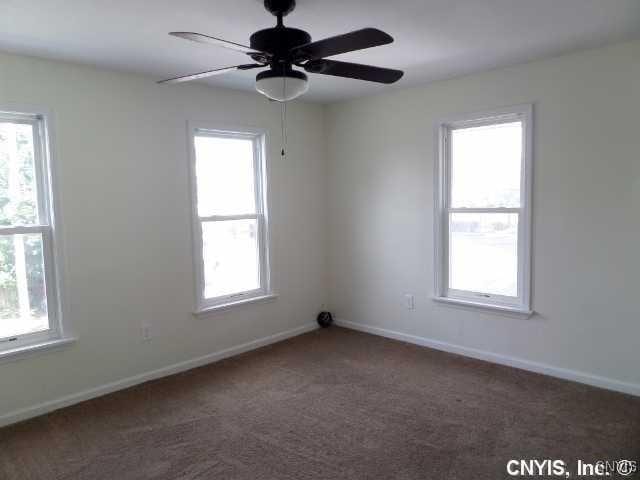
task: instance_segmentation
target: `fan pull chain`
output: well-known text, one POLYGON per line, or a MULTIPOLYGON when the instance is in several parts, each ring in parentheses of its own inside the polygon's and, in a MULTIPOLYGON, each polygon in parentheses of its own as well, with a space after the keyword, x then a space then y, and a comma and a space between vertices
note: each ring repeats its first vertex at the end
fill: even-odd
POLYGON ((287 111, 287 107, 286 102, 281 102, 281 121, 282 143, 281 156, 284 157, 286 156, 287 140, 287 127, 286 123, 287 111))
MULTIPOLYGON (((284 157, 286 156, 287 140, 286 120, 287 112, 287 102, 282 100, 281 105, 281 133, 282 135, 281 139, 282 143, 281 147, 281 156, 284 157)), ((283 93, 282 97, 285 98, 286 90, 286 76, 283 76, 283 93)))

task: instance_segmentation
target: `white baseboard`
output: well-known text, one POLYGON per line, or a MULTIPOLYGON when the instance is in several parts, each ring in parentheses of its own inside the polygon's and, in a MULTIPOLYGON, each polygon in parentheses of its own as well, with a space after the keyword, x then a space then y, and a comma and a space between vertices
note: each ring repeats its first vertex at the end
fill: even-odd
POLYGON ((640 396, 640 384, 625 382, 583 372, 556 367, 540 363, 453 344, 364 324, 352 322, 336 318, 335 324, 343 327, 418 345, 512 367, 560 378, 614 391, 640 396))
POLYGON ((4 415, 0 416, 0 427, 21 421, 81 402, 159 378, 189 370, 271 344, 317 329, 317 324, 313 323, 282 332, 223 350, 147 372, 56 399, 14 411, 4 415))

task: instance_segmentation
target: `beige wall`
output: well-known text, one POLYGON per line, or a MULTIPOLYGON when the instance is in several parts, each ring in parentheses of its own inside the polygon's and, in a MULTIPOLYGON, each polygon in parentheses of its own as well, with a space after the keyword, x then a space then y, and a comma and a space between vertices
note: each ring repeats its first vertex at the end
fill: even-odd
POLYGON ((324 254, 325 142, 322 107, 297 102, 289 107, 289 146, 286 160, 279 156, 280 132, 279 107, 256 94, 193 85, 157 86, 153 78, 102 71, 80 66, 0 54, 0 104, 15 103, 44 106, 53 112, 62 234, 66 258, 64 295, 78 342, 64 349, 0 365, 0 416, 38 404, 301 326, 312 324, 325 296, 325 262, 324 254), (271 302, 246 306, 204 318, 193 317, 193 284, 186 128, 187 120, 210 121, 220 125, 261 127, 268 131, 268 153, 273 287, 280 298, 271 302), (153 341, 141 342, 141 323, 151 323, 153 341))
POLYGON ((640 225, 640 42, 634 42, 436 83, 430 85, 334 105, 328 109, 329 212, 330 304, 338 319, 412 336, 416 340, 513 364, 551 367, 538 369, 558 374, 564 369, 596 379, 592 382, 640 394, 640 306, 638 302, 640 225), (534 102, 533 305, 537 314, 528 320, 434 304, 433 296, 434 122, 448 115, 534 102), (403 293, 416 294, 416 310, 406 310, 403 300, 403 293))

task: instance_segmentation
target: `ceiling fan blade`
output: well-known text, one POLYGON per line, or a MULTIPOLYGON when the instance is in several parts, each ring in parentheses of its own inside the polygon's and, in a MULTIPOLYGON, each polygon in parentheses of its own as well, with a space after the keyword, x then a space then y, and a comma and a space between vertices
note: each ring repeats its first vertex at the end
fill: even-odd
POLYGON ((240 44, 209 36, 193 32, 170 32, 169 35, 189 40, 200 43, 215 45, 248 54, 256 54, 258 53, 263 54, 265 53, 240 44))
POLYGON ((363 29, 321 40, 296 47, 292 49, 291 53, 296 61, 318 59, 344 53, 388 44, 393 42, 393 38, 383 31, 373 28, 363 29))
POLYGON ((311 60, 302 66, 308 72, 349 78, 374 82, 389 84, 394 83, 400 79, 404 73, 403 71, 372 66, 352 63, 322 59, 320 60, 311 60))
POLYGON ((156 82, 159 84, 169 84, 180 83, 195 80, 239 70, 249 70, 251 69, 265 67, 265 65, 257 64, 244 64, 246 65, 241 65, 211 70, 189 75, 172 78, 156 82))

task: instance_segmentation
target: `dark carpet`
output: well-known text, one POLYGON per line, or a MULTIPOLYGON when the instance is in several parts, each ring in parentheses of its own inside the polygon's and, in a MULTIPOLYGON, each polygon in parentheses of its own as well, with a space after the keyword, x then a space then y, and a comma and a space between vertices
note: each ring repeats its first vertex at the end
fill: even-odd
POLYGON ((243 355, 86 402, 0 430, 0 479, 71 479, 104 480, 151 479, 297 480, 306 479, 460 479, 464 480, 509 478, 505 466, 510 459, 563 459, 573 471, 578 458, 587 461, 627 458, 640 461, 640 399, 343 329, 335 328, 317 331, 243 355))

